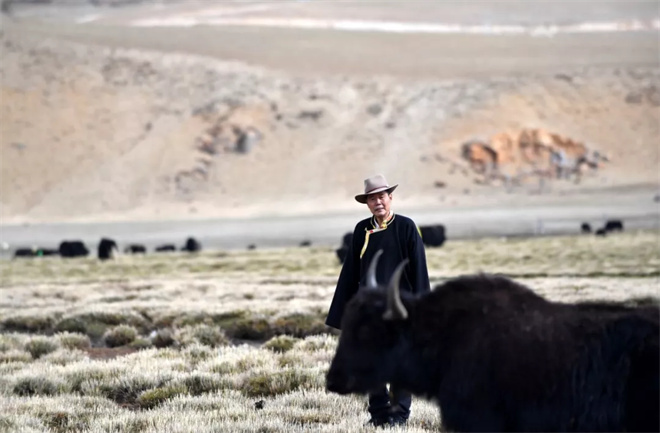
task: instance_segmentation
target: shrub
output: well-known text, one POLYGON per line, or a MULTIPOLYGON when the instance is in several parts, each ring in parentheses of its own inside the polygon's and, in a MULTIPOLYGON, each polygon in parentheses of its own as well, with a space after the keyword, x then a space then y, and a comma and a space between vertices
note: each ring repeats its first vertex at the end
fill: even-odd
POLYGON ((310 314, 295 313, 290 315, 281 317, 275 320, 273 324, 273 329, 275 334, 285 334, 300 338, 303 338, 310 335, 320 334, 325 332, 325 325, 322 319, 318 315, 310 314))
POLYGON ((67 349, 59 349, 42 357, 43 360, 51 364, 66 365, 72 362, 76 362, 81 360, 85 358, 85 353, 77 349, 65 350, 67 349))
POLYGON ((105 334, 110 326, 106 324, 99 322, 94 321, 90 323, 86 326, 86 333, 93 341, 97 341, 102 339, 105 334))
POLYGON ((33 376, 31 377, 25 377, 18 380, 13 387, 13 393, 19 396, 54 395, 57 393, 57 386, 51 381, 45 378, 33 376))
POLYGON ((244 318, 236 321, 230 325, 227 330, 228 335, 236 339, 255 340, 266 340, 272 337, 273 333, 269 323, 265 318, 244 318))
POLYGON ((203 313, 189 313, 177 314, 173 313, 173 315, 169 316, 165 316, 156 321, 156 326, 161 327, 171 327, 178 328, 195 325, 203 323, 207 323, 211 322, 211 318, 207 315, 203 313))
POLYGON ((196 396, 202 394, 215 392, 227 388, 228 384, 215 375, 209 374, 195 374, 185 378, 183 382, 189 394, 196 396))
POLYGON ((216 347, 226 345, 230 343, 223 331, 215 326, 203 325, 204 324, 196 326, 193 330, 193 334, 195 339, 200 343, 204 345, 212 347, 216 347))
POLYGON ((59 332, 66 333, 64 332, 72 333, 87 334, 87 326, 85 322, 81 318, 77 317, 67 317, 59 321, 55 326, 55 330, 59 332))
POLYGON ((119 404, 134 404, 140 394, 156 385, 153 382, 142 377, 136 377, 128 380, 120 380, 110 384, 103 384, 98 387, 101 394, 107 398, 119 404))
POLYGON ((19 334, 0 334, 0 353, 10 351, 10 350, 21 349, 24 347, 25 343, 29 338, 23 335, 19 334))
POLYGON ((55 330, 59 332, 64 332, 84 334, 88 335, 90 339, 96 341, 100 339, 108 329, 110 325, 107 324, 86 316, 78 316, 74 317, 69 317, 61 320, 55 325, 55 330))
POLYGON ((70 388, 73 393, 87 394, 88 388, 97 389, 100 384, 108 382, 111 377, 117 375, 117 370, 109 368, 105 368, 102 366, 97 364, 92 367, 83 369, 77 369, 72 371, 65 375, 63 379, 70 388))
POLYGON ((56 339, 62 347, 69 349, 85 349, 90 347, 91 343, 90 339, 87 335, 79 333, 62 332, 55 335, 56 339))
POLYGON ((150 339, 141 337, 138 337, 129 344, 129 347, 137 349, 146 349, 152 347, 152 343, 150 339))
POLYGON ((105 331, 110 327, 115 327, 121 325, 128 325, 140 330, 146 332, 149 325, 143 316, 137 313, 131 311, 125 312, 101 312, 97 311, 71 316, 60 320, 54 328, 58 331, 63 331, 84 333, 90 336, 93 340, 102 336, 105 331))
POLYGON ((5 332, 9 331, 27 333, 44 333, 51 332, 55 323, 54 317, 50 316, 39 316, 28 315, 24 316, 19 316, 7 317, 0 322, 1 327, 5 332))
POLYGON ((213 323, 223 329, 227 329, 231 327, 232 324, 242 319, 250 318, 250 312, 243 310, 233 310, 235 311, 226 312, 212 315, 211 319, 213 323))
POLYGON ((226 336, 224 332, 220 329, 214 326, 200 325, 196 330, 194 334, 196 338, 201 344, 206 345, 212 347, 216 347, 229 344, 229 341, 226 336))
POLYGON ((211 347, 217 347, 229 344, 229 341, 224 332, 216 326, 203 324, 199 324, 194 326, 187 326, 178 331, 175 338, 180 345, 184 346, 188 346, 192 344, 200 344, 211 347))
POLYGON ((265 343, 263 347, 273 351, 277 353, 283 353, 288 351, 292 349, 296 342, 300 340, 286 335, 281 335, 272 338, 265 343))
POLYGON ((288 353, 284 354, 278 359, 278 366, 285 368, 294 368, 300 365, 304 362, 305 356, 304 354, 298 351, 288 353))
POLYGON ((23 362, 29 362, 33 360, 32 356, 28 353, 22 350, 10 350, 5 352, 0 353, 0 363, 23 362))
POLYGON ((288 369, 283 371, 279 371, 272 373, 260 373, 249 376, 241 390, 249 397, 255 397, 274 396, 286 393, 302 388, 308 389, 318 385, 316 376, 306 370, 296 369, 288 369))
POLYGON ((205 361, 216 355, 208 346, 201 345, 197 343, 189 346, 182 352, 187 362, 194 364, 205 361))
POLYGON ((187 390, 182 386, 172 386, 174 385, 148 390, 140 394, 136 401, 139 406, 144 409, 150 409, 159 405, 165 401, 185 392, 187 390))
POLYGON ((163 348, 173 346, 176 342, 174 336, 171 330, 167 329, 161 329, 156 331, 155 335, 151 338, 152 345, 158 348, 163 348))
POLYGON ((46 427, 51 431, 58 433, 62 433, 72 431, 77 431, 86 430, 88 426, 88 423, 78 419, 73 414, 62 411, 56 411, 54 412, 48 412, 40 413, 46 427))
POLYGON ((126 345, 134 341, 137 336, 137 330, 133 326, 125 325, 119 325, 109 330, 105 333, 103 338, 105 343, 108 347, 117 347, 126 345))
POLYGON ((27 342, 25 346, 25 350, 31 354, 34 359, 37 359, 46 354, 53 352, 59 348, 58 342, 48 337, 33 337, 27 342))

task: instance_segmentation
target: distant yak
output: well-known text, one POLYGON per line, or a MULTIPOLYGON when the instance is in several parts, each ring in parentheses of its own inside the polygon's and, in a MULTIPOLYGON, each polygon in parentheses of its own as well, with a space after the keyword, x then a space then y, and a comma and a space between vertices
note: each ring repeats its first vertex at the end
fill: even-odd
POLYGON ((47 248, 34 247, 30 248, 18 248, 14 253, 14 257, 37 257, 48 256, 59 255, 59 250, 57 249, 47 248))
POLYGON ((102 238, 98 246, 97 255, 99 260, 108 260, 114 258, 117 254, 118 248, 116 242, 112 239, 106 238, 102 238))
POLYGON ((142 244, 129 244, 126 248, 125 246, 124 252, 127 254, 145 254, 146 252, 146 247, 142 244))
POLYGON ((78 240, 74 240, 72 241, 62 241, 59 246, 59 253, 62 257, 67 258, 86 257, 89 253, 89 251, 83 242, 78 240))
POLYGON ((432 292, 418 297, 399 292, 399 282, 406 262, 397 267, 386 289, 375 281, 378 254, 368 269, 366 283, 349 302, 342 323, 342 333, 327 376, 327 390, 342 394, 367 393, 389 383, 437 402, 445 430, 457 431, 658 431, 660 427, 660 387, 659 306, 631 307, 616 304, 592 302, 572 304, 548 301, 528 288, 502 276, 478 275, 455 278, 437 286, 432 292))
POLYGON ((624 228, 623 223, 621 220, 607 220, 605 224, 604 229, 609 232, 616 231, 623 231, 624 228))
POLYGON ((158 252, 172 252, 176 251, 176 246, 173 244, 163 244, 165 245, 160 245, 155 248, 155 251, 158 252))
POLYGON ((36 255, 36 249, 34 248, 26 248, 22 247, 16 249, 13 256, 14 258, 27 257, 35 257, 36 255))
POLYGON ((426 225, 420 227, 420 234, 423 242, 425 246, 434 247, 440 247, 445 243, 446 239, 445 226, 441 224, 434 225, 426 225))
POLYGON ((202 247, 199 241, 192 237, 189 237, 186 241, 185 246, 180 250, 184 251, 193 252, 197 252, 201 251, 202 247))

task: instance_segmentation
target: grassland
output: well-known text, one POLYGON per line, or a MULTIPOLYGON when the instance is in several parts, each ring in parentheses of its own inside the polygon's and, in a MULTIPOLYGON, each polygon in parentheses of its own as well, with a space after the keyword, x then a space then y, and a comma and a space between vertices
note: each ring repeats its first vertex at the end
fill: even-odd
MULTIPOLYGON (((324 377, 336 345, 336 334, 322 324, 340 268, 330 249, 299 248, 240 252, 207 252, 197 255, 170 254, 143 256, 124 256, 104 264, 93 258, 74 260, 50 258, 1 262, 0 268, 0 432, 317 432, 374 431, 363 425, 367 418, 365 398, 332 395, 324 391, 324 377)), ((510 275, 551 299, 567 301, 603 299, 632 302, 653 302, 660 297, 660 234, 656 232, 633 232, 597 238, 591 236, 449 242, 443 248, 426 250, 433 283, 461 274, 483 271, 510 275)), ((415 398, 408 432, 438 431, 441 422, 433 404, 415 398)))

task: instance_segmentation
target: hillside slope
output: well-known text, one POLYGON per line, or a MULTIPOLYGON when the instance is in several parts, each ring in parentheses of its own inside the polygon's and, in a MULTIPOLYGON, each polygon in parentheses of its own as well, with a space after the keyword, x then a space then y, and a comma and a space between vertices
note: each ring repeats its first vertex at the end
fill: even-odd
MULTIPOLYGON (((403 206, 487 200, 505 192, 501 184, 483 185, 461 157, 461 143, 471 139, 484 139, 503 131, 526 128, 543 128, 584 143, 590 149, 609 154, 611 161, 576 184, 568 181, 553 181, 547 194, 579 189, 658 183, 660 121, 660 70, 656 67, 584 68, 489 80, 407 80, 383 77, 305 77, 205 57, 93 46, 5 31, 0 40, 2 51, 0 99, 0 212, 3 222, 49 220, 147 219, 244 215, 256 213, 322 213, 347 209, 355 204, 346 198, 358 192, 363 178, 375 172, 384 172, 391 181, 401 183, 399 203, 403 206)), ((539 188, 534 179, 509 192, 524 198, 539 188)))

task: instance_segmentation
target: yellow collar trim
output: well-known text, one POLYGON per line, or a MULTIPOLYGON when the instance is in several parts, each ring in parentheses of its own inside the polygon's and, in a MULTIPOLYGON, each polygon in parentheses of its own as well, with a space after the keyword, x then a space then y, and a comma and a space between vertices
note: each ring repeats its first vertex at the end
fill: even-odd
POLYGON ((394 220, 395 216, 391 210, 389 219, 384 222, 380 227, 377 227, 377 223, 374 216, 371 222, 374 228, 370 230, 365 227, 365 241, 360 253, 360 260, 366 251, 368 244, 370 235, 378 232, 386 230, 389 226, 394 220))
MULTIPOLYGON (((391 223, 394 219, 394 214, 390 209, 390 211, 387 218, 380 226, 380 228, 387 228, 391 223)), ((375 229, 379 227, 375 216, 374 216, 371 221, 372 227, 375 229)))

